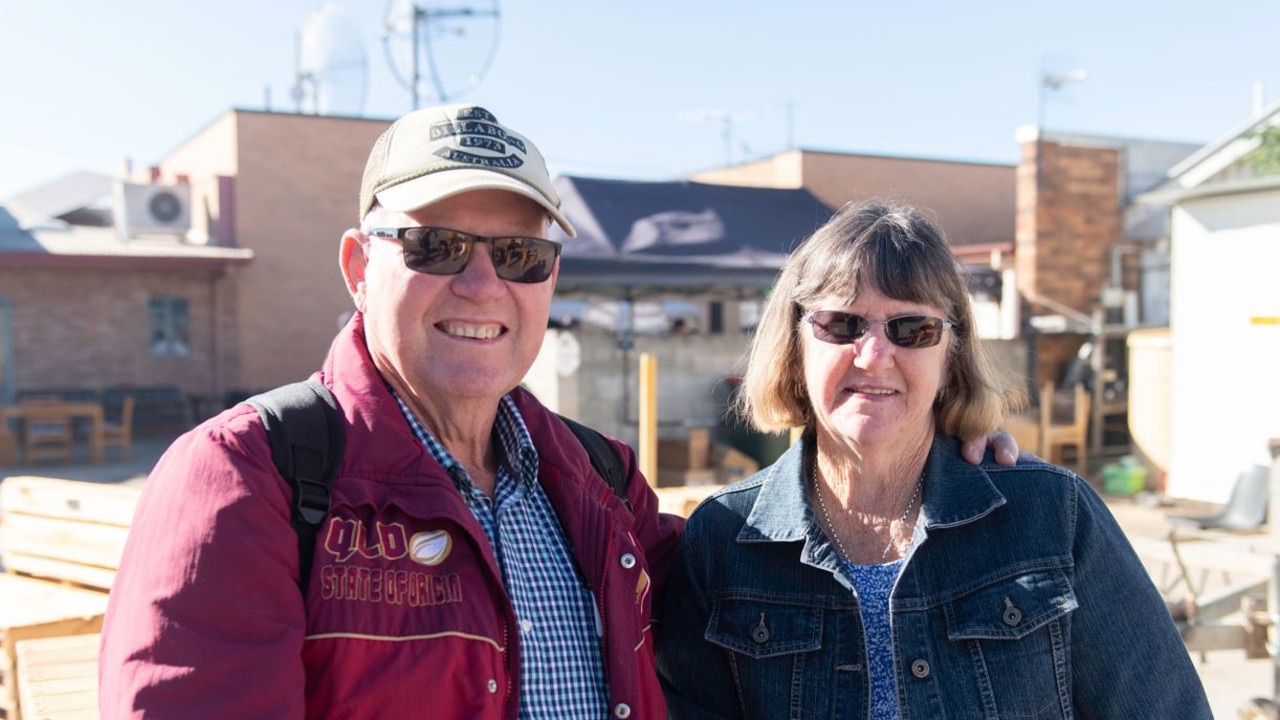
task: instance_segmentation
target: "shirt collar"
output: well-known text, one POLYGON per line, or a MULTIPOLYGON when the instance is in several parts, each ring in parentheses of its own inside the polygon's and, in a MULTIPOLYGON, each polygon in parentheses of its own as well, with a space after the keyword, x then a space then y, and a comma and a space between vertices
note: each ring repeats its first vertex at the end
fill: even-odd
MULTIPOLYGON (((501 397, 493 429, 493 437, 497 443, 498 459, 518 481, 531 482, 537 478, 538 456, 527 427, 513 398, 509 394, 501 397)), ((442 467, 453 476, 467 477, 465 470, 444 446, 425 427, 393 388, 388 385, 387 389, 395 399, 412 432, 442 467)))

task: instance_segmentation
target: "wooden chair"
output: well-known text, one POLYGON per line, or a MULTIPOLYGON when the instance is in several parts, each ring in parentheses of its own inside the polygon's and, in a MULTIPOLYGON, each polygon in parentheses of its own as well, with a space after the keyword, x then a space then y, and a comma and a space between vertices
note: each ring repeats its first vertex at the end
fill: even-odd
POLYGON ((59 460, 70 463, 73 459, 74 439, 72 418, 61 403, 48 401, 34 401, 23 404, 23 444, 24 462, 31 463, 46 460, 59 460))
POLYGON ((10 431, 9 424, 7 419, 0 419, 0 468, 14 467, 17 463, 17 442, 16 435, 10 431))
POLYGON ((1047 382, 1041 387, 1040 400, 1040 437, 1039 454, 1048 461, 1058 464, 1064 464, 1062 450, 1067 446, 1073 446, 1075 451, 1075 464, 1077 472, 1083 474, 1085 470, 1087 458, 1088 426, 1090 403, 1089 395, 1083 385, 1077 383, 1073 388, 1071 400, 1072 421, 1068 423, 1054 423, 1054 411, 1059 395, 1052 382, 1047 382))
POLYGON ((125 395, 121 402, 121 413, 118 421, 104 420, 102 432, 104 446, 117 445, 120 449, 123 462, 129 462, 131 455, 131 436, 133 415, 136 402, 132 395, 125 395))

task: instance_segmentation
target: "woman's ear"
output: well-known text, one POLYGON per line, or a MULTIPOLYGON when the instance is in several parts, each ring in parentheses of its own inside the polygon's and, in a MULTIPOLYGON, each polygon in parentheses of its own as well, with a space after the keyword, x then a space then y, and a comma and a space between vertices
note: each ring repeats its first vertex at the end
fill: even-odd
POLYGON ((340 267, 349 293, 359 311, 364 312, 366 288, 365 281, 365 273, 368 263, 367 254, 368 250, 367 239, 361 231, 353 228, 346 231, 342 237, 340 247, 340 267))

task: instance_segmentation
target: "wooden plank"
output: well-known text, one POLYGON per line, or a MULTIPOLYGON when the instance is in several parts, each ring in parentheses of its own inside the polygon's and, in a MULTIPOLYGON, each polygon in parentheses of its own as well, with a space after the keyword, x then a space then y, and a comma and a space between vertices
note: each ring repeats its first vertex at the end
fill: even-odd
POLYGON ((4 538, 4 564, 7 570, 19 569, 18 558, 25 557, 43 558, 104 568, 117 569, 128 535, 128 527, 97 524, 53 518, 15 514, 4 511, 3 516, 4 538))
POLYGON ((17 644, 17 672, 19 692, 19 706, 24 720, 68 720, 72 718, 97 718, 97 656, 100 634, 87 634, 76 636, 25 640, 17 644))
POLYGON ((11 572, 77 584, 104 590, 111 587, 128 534, 129 526, 140 492, 140 486, 120 486, 61 479, 25 476, 8 478, 0 486, 0 530, 3 534, 0 562, 11 572))
POLYGON ((3 561, 12 574, 48 582, 65 583, 94 591, 109 590, 117 573, 115 568, 103 568, 63 561, 17 555, 5 556, 3 561))
POLYGON ((31 515, 126 527, 130 525, 141 487, 137 485, 122 485, 30 476, 6 477, 0 485, 0 506, 5 514, 31 515))
POLYGON ((84 618, 100 617, 104 613, 108 597, 106 593, 61 585, 52 582, 4 573, 0 575, 0 633, 8 633, 18 628, 30 626, 40 626, 67 620, 74 623, 84 618))

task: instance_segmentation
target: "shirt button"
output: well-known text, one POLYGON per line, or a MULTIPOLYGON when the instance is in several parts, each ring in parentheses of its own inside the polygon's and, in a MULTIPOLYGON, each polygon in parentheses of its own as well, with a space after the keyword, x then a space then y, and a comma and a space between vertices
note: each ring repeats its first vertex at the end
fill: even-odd
POLYGON ((522 632, 527 634, 531 632, 533 628, 533 623, 528 619, 521 619, 519 622, 522 632))
POLYGON ((928 662, 922 659, 917 659, 912 662, 910 668, 912 673, 916 678, 923 679, 930 675, 930 667, 928 662))
POLYGON ((497 693, 498 685, 495 679, 490 679, 487 686, 489 693, 492 694, 497 693))
POLYGON ((636 559, 634 555, 630 553, 624 553, 620 559, 620 563, 623 568, 629 569, 634 567, 636 563, 636 559))
POLYGON ((620 703, 615 705, 613 711, 613 717, 623 720, 630 717, 631 713, 631 708, 626 703, 620 703))

